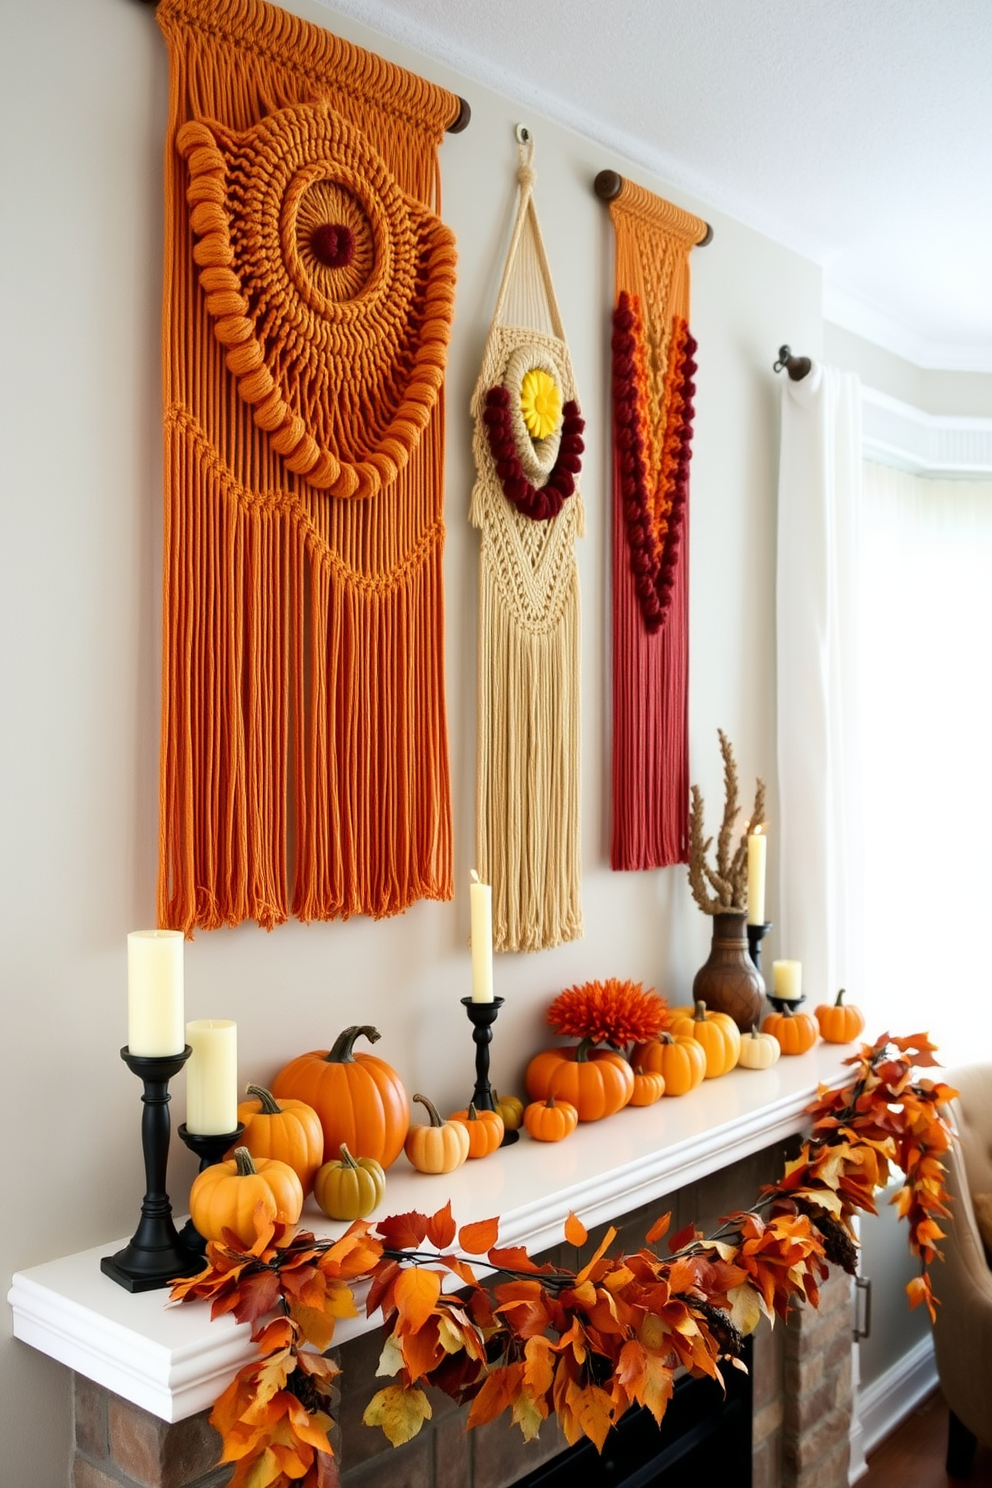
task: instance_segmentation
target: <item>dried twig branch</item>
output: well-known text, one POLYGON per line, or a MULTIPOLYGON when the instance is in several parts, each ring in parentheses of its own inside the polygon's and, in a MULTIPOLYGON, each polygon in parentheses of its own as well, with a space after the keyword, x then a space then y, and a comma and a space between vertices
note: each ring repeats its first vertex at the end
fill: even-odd
POLYGON ((718 730, 723 765, 725 803, 722 823, 717 843, 716 866, 711 866, 707 859, 713 838, 704 838, 704 801, 698 786, 691 787, 689 883, 696 903, 707 914, 747 910, 748 869, 747 837, 758 827, 765 824, 765 783, 759 778, 756 782, 754 806, 741 838, 732 852, 734 827, 740 810, 736 761, 729 738, 722 730, 718 730))

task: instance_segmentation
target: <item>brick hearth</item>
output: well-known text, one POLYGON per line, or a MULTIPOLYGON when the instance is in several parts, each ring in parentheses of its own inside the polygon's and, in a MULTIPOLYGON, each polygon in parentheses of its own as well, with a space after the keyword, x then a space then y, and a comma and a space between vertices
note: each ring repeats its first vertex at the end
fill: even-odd
MULTIPOLYGON (((753 1488, 846 1488, 852 1403, 851 1366, 852 1310, 850 1281, 834 1270, 822 1290, 820 1310, 796 1309, 785 1327, 760 1325, 754 1340, 753 1488)), ((374 1377, 382 1341, 378 1330, 346 1342, 336 1353, 343 1373, 335 1444, 342 1488, 506 1488, 567 1445, 553 1420, 545 1424, 537 1440, 527 1445, 506 1417, 469 1433, 464 1430, 464 1413, 439 1392, 430 1392, 434 1415, 414 1441, 394 1451, 379 1431, 365 1427, 360 1420, 368 1399, 384 1382, 374 1377)), ((204 1413, 170 1425, 77 1374, 74 1381, 75 1429, 72 1488, 219 1488, 228 1481, 231 1469, 216 1467, 219 1442, 204 1413)), ((657 1214, 671 1208, 675 1230, 693 1219, 708 1231, 724 1213, 752 1204, 761 1185, 779 1176, 789 1144, 778 1144, 620 1219, 618 1244, 635 1250, 657 1214)), ((576 1252, 564 1246, 546 1256, 574 1266, 576 1252)), ((595 1246, 602 1230, 590 1236, 589 1247, 595 1246)))

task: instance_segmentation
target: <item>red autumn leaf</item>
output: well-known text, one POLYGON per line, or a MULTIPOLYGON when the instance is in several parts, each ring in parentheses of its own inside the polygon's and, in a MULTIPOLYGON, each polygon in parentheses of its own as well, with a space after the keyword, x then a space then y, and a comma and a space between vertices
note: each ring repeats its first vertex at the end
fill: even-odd
POLYGON ((498 1237, 499 1219, 495 1217, 462 1226, 458 1234, 459 1246, 470 1254, 477 1255, 486 1254, 495 1244, 498 1237))
POLYGON ((366 1313, 368 1317, 381 1306, 383 1310, 383 1317, 386 1322, 396 1308, 391 1299, 391 1289, 402 1268, 397 1261, 389 1259, 381 1261, 376 1267, 366 1300, 366 1313))
POLYGON ((648 1245, 652 1244, 664 1237, 670 1227, 671 1221, 671 1215, 670 1212, 661 1216, 651 1227, 648 1231, 645 1238, 648 1245))
POLYGON ((668 1245, 669 1254, 673 1254, 690 1244, 696 1237, 696 1228, 694 1223, 690 1222, 670 1238, 668 1245))
POLYGON ((428 1225, 427 1217, 415 1210, 395 1216, 389 1216, 376 1223, 376 1232, 390 1249, 398 1250, 419 1248, 426 1238, 428 1225))
POLYGON ((570 1211, 564 1225, 564 1237, 569 1244, 578 1247, 584 1245, 588 1237, 588 1233, 586 1228, 574 1213, 570 1211))
POLYGON ((449 1248, 454 1240, 457 1228, 452 1215, 450 1199, 444 1207, 429 1218, 427 1224, 427 1239, 440 1250, 445 1250, 449 1248))

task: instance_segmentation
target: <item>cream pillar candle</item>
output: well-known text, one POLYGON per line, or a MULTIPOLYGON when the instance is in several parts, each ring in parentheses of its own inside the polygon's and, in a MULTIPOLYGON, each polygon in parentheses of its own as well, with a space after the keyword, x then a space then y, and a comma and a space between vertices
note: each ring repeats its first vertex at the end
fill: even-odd
POLYGON ((134 1056, 162 1056, 180 1054, 184 1048, 184 987, 183 964, 184 935, 180 930, 142 930, 129 933, 127 939, 128 973, 128 1048, 134 1056))
POLYGON ((796 960, 779 960, 773 962, 773 996, 791 1001, 798 1001, 802 995, 802 963, 796 960))
POLYGON ((765 923, 765 892, 767 839, 759 827, 757 831, 748 835, 747 843, 748 853, 748 910, 747 923, 754 925, 761 925, 765 923))
POLYGON ((232 1020, 194 1020, 186 1025, 186 1038, 193 1051, 186 1067, 187 1085, 187 1103, 186 1126, 190 1132, 200 1135, 219 1135, 231 1132, 237 1127, 238 1084, 237 1061, 237 1025, 232 1020))
POLYGON ((492 887, 481 882, 473 869, 470 893, 472 979, 472 1001, 478 1003, 493 1002, 492 931, 492 887))

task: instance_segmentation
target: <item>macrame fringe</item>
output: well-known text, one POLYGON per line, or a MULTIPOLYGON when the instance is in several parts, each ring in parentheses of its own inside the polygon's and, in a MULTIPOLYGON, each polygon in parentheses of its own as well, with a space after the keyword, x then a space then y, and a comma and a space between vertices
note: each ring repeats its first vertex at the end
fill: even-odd
MULTIPOLYGON (((240 391, 201 288, 186 193, 190 174, 174 142, 184 122, 215 121, 227 131, 246 131, 281 108, 327 104, 360 129, 407 196, 436 213, 440 196, 436 149, 459 107, 456 97, 261 0, 159 0, 158 17, 171 51, 171 111, 166 150, 166 488, 159 924, 189 932, 254 919, 269 929, 293 914, 304 920, 398 913, 419 898, 448 899, 452 895, 450 793, 443 683, 443 394, 396 478, 365 500, 330 497, 294 473, 240 391)), ((287 414, 283 450, 307 451, 287 414)))
POLYGON ((688 463, 692 421, 691 338, 686 337, 689 303, 689 251, 706 233, 706 223, 626 180, 610 207, 616 235, 617 330, 614 335, 613 582, 613 805, 611 865, 616 870, 644 870, 688 861, 688 463))
POLYGON ((519 206, 474 401, 476 478, 469 520, 481 530, 477 792, 477 867, 482 879, 492 885, 493 946, 497 951, 536 951, 581 937, 580 748, 580 613, 575 538, 584 532, 583 506, 577 487, 583 424, 576 401, 574 379, 532 194, 534 182, 531 147, 521 153, 519 206), (536 366, 547 372, 561 389, 564 407, 559 430, 546 441, 531 441, 517 415, 520 377, 536 366), (515 454, 500 460, 495 449, 513 440, 515 454))

